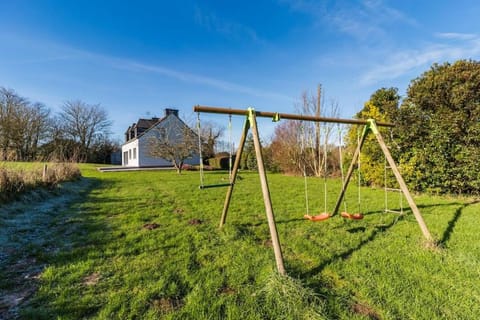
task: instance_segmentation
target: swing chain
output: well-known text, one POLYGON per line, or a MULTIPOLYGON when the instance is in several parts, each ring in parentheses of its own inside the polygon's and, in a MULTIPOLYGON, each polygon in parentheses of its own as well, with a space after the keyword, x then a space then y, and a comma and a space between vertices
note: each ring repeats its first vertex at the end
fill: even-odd
MULTIPOLYGON (((338 130, 339 143, 338 147, 339 153, 339 162, 340 166, 341 180, 342 186, 344 185, 345 181, 344 169, 343 162, 343 151, 342 153, 343 145, 343 138, 342 140, 343 131, 340 124, 337 124, 338 130)), ((343 199, 344 208, 344 212, 348 212, 347 207, 347 203, 345 197, 343 199)))
POLYGON ((306 166, 304 158, 306 146, 305 148, 305 130, 303 122, 300 122, 301 136, 301 159, 303 163, 303 167, 304 185, 305 197, 306 215, 309 216, 309 203, 308 190, 308 186, 306 170, 306 166))
MULTIPOLYGON (((363 212, 361 210, 361 154, 359 154, 358 159, 357 167, 358 179, 358 187, 357 185, 358 191, 358 211, 359 213, 363 212)), ((360 138, 361 140, 360 133, 360 128, 358 128, 357 131, 357 145, 360 145, 360 138)))
POLYGON ((200 117, 200 112, 197 112, 197 132, 198 138, 199 158, 199 163, 200 183, 200 187, 201 189, 204 185, 204 168, 203 163, 202 144, 201 124, 200 117))
POLYGON ((232 129, 232 114, 229 114, 228 130, 229 134, 228 139, 229 139, 228 144, 229 142, 229 181, 230 183, 234 182, 231 180, 233 179, 232 174, 232 162, 233 148, 232 129))

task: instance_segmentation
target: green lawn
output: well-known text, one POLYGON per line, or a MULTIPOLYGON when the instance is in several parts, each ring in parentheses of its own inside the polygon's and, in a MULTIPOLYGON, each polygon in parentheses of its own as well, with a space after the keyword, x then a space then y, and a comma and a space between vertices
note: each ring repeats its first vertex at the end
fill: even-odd
MULTIPOLYGON (((475 219, 480 206, 469 199, 420 196, 415 199, 431 232, 441 245, 438 249, 427 249, 420 230, 410 210, 404 217, 383 213, 383 190, 362 188, 362 209, 366 218, 360 221, 346 221, 337 216, 323 222, 313 223, 302 219, 305 212, 303 178, 268 175, 274 209, 288 277, 277 276, 258 176, 254 173, 243 173, 235 188, 226 226, 219 231, 218 226, 226 189, 198 190, 198 172, 185 172, 180 176, 171 171, 120 172, 100 173, 92 166, 82 166, 84 180, 65 184, 48 199, 39 199, 4 206, 0 211, 0 242, 9 254, 0 255, 0 295, 15 297, 26 291, 25 299, 14 312, 27 319, 70 319, 89 318, 112 319, 437 319, 477 319, 480 311, 480 226, 475 219), (30 258, 32 268, 21 268, 30 258)), ((323 211, 322 180, 311 178, 309 184, 311 213, 323 211)), ((331 210, 340 187, 338 179, 328 182, 328 206, 331 210)), ((352 211, 356 211, 356 186, 347 192, 347 202, 352 211)), ((224 174, 208 173, 209 182, 220 182, 224 174)))

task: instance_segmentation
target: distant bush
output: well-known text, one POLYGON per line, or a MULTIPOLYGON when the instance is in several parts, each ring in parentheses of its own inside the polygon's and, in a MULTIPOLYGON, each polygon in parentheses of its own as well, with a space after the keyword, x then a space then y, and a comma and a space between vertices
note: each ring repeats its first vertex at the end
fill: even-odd
MULTIPOLYGON (((227 154, 221 153, 222 154, 217 154, 216 157, 208 159, 208 165, 215 169, 229 170, 230 161, 230 157, 227 152, 227 154)), ((232 165, 235 160, 235 156, 232 156, 232 165)))
POLYGON ((215 169, 221 169, 220 164, 220 159, 218 158, 210 158, 206 161, 208 162, 208 166, 210 166, 215 169))
POLYGON ((188 164, 183 164, 182 167, 182 171, 194 171, 198 170, 196 166, 188 164))
POLYGON ((76 180, 82 176, 78 167, 75 163, 49 163, 46 168, 38 168, 24 169, 0 167, 0 203, 2 203, 13 200, 19 195, 29 190, 40 187, 54 187, 60 182, 76 180))

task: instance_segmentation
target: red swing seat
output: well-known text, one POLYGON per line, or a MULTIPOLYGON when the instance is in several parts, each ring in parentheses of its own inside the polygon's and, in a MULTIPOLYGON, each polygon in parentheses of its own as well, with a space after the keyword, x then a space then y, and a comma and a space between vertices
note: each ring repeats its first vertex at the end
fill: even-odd
POLYGON ((351 214, 346 212, 341 212, 341 216, 344 218, 354 220, 360 220, 364 218, 363 214, 359 213, 355 213, 351 214))
POLYGON ((326 219, 330 218, 330 214, 328 213, 321 213, 318 215, 314 215, 314 216, 306 214, 304 216, 305 219, 309 220, 314 222, 328 220, 326 219))

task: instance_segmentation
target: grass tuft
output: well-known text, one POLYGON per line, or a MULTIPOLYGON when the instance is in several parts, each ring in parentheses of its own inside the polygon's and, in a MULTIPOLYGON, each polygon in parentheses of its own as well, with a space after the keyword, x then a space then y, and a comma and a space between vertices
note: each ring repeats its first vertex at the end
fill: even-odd
POLYGON ((326 305, 323 299, 313 290, 304 286, 300 280, 287 276, 283 276, 275 272, 267 278, 263 287, 256 295, 260 303, 263 307, 264 317, 271 319, 326 319, 324 310, 326 305))

